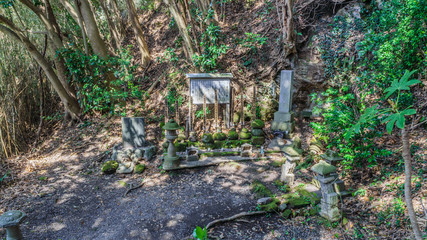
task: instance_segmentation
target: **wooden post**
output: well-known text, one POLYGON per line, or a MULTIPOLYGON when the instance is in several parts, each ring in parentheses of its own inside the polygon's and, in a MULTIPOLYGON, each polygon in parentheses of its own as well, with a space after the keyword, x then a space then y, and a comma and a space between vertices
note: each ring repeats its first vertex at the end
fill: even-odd
POLYGON ((240 115, 241 127, 243 128, 245 124, 244 121, 244 94, 242 90, 241 97, 241 104, 240 115))
POLYGON ((218 97, 218 92, 219 91, 215 90, 215 127, 217 131, 219 128, 219 112, 218 97))
POLYGON ((178 101, 176 99, 175 106, 176 120, 176 122, 179 126, 180 124, 180 118, 178 105, 178 101))
POLYGON ((229 115, 228 122, 229 126, 227 127, 234 126, 234 121, 233 117, 234 113, 234 96, 235 92, 234 88, 232 88, 230 94, 230 104, 228 105, 229 109, 228 108, 229 115))
POLYGON ((192 98, 193 97, 189 96, 189 108, 188 123, 188 130, 191 131, 193 130, 192 127, 193 129, 192 124, 192 98))
POLYGON ((205 132, 207 131, 206 118, 206 95, 204 95, 203 100, 203 128, 205 132))
POLYGON ((168 101, 165 97, 165 123, 169 121, 169 110, 168 101))
POLYGON ((253 112, 252 121, 256 120, 256 85, 254 85, 253 90, 253 101, 252 108, 253 112))

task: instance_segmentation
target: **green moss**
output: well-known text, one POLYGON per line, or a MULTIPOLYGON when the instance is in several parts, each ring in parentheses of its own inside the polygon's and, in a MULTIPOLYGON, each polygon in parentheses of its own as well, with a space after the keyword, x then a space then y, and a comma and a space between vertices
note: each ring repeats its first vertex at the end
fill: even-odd
POLYGON ((258 137, 254 136, 252 139, 252 144, 255 145, 263 145, 265 142, 265 138, 263 137, 258 137))
POLYGON ((260 120, 261 119, 257 119, 251 122, 251 127, 256 129, 260 129, 264 127, 265 125, 264 121, 260 120))
POLYGON ((238 123, 240 122, 240 114, 238 113, 234 113, 233 116, 233 123, 237 124, 238 123))
POLYGON ((242 128, 241 132, 249 133, 247 132, 249 132, 247 128, 242 128))
POLYGON ((241 142, 238 140, 229 140, 228 142, 228 146, 229 146, 233 148, 235 148, 241 146, 241 142))
POLYGON ((188 146, 199 147, 200 146, 200 142, 196 141, 197 142, 190 142, 189 140, 188 145, 188 146))
POLYGON ((251 137, 251 133, 247 132, 243 132, 242 130, 239 135, 240 139, 250 139, 251 137))
POLYGON ((273 194, 270 189, 269 189, 262 183, 258 180, 254 180, 252 183, 251 188, 252 192, 256 194, 256 196, 260 198, 265 197, 271 197, 273 194))
POLYGON ((280 204, 280 200, 277 200, 279 199, 272 197, 273 201, 271 203, 263 205, 260 206, 262 210, 263 210, 267 212, 277 212, 278 210, 278 208, 280 204))
POLYGON ((208 153, 204 153, 200 154, 200 157, 210 157, 227 156, 236 156, 240 155, 240 152, 206 152, 208 153))
POLYGON ((273 184, 278 187, 281 187, 285 185, 282 181, 278 180, 275 180, 273 184))
POLYGON ((240 145, 242 145, 246 143, 251 144, 251 139, 243 139, 241 140, 240 141, 240 145))
POLYGON ((226 143, 225 141, 221 141, 215 140, 213 145, 213 149, 220 149, 225 147, 225 143, 226 143))
POLYGON ((226 139, 227 138, 226 134, 221 132, 218 132, 213 134, 213 139, 216 140, 222 141, 226 139))
POLYGON ((297 192, 286 194, 285 194, 281 197, 283 198, 285 203, 289 204, 292 208, 299 208, 308 205, 314 205, 320 202, 320 198, 319 198, 313 193, 311 193, 304 189, 300 188, 295 191, 297 192))
POLYGON ((291 209, 287 209, 282 213, 282 217, 287 218, 293 217, 292 216, 292 210, 291 209))
POLYGON ((106 174, 111 174, 115 172, 119 165, 118 162, 111 160, 106 162, 102 165, 101 171, 106 174))
POLYGON ((239 136, 238 135, 236 131, 229 131, 228 135, 228 139, 231 140, 237 140, 239 136))
POLYGON ((187 147, 187 143, 185 142, 175 142, 174 145, 176 149, 177 152, 185 152, 187 147))
POLYGON ((274 160, 270 162, 269 161, 269 165, 275 167, 281 167, 283 165, 285 161, 283 160, 274 160))
POLYGON ((202 138, 202 142, 205 143, 213 143, 214 141, 213 137, 211 133, 206 133, 204 134, 203 134, 202 138))
POLYGON ((146 167, 144 164, 137 164, 134 168, 134 173, 140 174, 143 173, 146 167))
POLYGON ((266 154, 272 154, 277 153, 281 153, 281 151, 279 150, 268 150, 270 151, 265 151, 266 154))

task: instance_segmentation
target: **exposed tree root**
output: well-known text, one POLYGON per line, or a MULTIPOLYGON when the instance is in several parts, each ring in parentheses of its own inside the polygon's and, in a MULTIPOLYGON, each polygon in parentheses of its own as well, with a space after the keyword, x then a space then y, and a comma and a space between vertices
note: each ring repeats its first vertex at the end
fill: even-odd
MULTIPOLYGON (((131 192, 131 191, 142 187, 144 183, 142 183, 134 187, 129 188, 123 195, 123 197, 126 197, 129 192, 131 192)), ((133 186, 133 184, 130 185, 133 186)))
POLYGON ((218 219, 211 222, 206 225, 206 229, 208 229, 214 225, 220 223, 231 221, 236 219, 239 218, 243 217, 248 216, 258 215, 266 213, 265 211, 257 211, 255 212, 242 212, 240 213, 227 218, 218 219))

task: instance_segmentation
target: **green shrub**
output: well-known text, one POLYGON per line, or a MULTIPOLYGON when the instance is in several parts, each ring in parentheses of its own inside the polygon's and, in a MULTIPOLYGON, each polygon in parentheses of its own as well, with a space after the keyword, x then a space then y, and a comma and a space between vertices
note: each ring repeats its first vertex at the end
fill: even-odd
POLYGON ((115 173, 115 172, 117 169, 119 165, 118 162, 112 160, 105 162, 102 167, 101 170, 101 171, 106 174, 110 174, 115 173))

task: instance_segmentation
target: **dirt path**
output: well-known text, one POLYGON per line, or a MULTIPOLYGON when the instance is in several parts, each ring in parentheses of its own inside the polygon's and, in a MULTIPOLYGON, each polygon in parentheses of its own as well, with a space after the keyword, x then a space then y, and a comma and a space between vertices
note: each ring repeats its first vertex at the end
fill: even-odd
MULTIPOLYGON (((181 239, 190 236, 195 226, 203 226, 214 219, 227 217, 243 211, 255 210, 256 201, 250 191, 250 184, 253 179, 260 179, 267 183, 271 182, 278 178, 279 168, 267 167, 265 162, 232 163, 226 165, 167 173, 156 173, 145 177, 144 186, 122 197, 126 189, 120 182, 136 183, 140 181, 140 176, 121 176, 113 175, 107 176, 83 167, 85 160, 74 157, 63 163, 58 155, 58 162, 48 169, 47 180, 35 178, 30 192, 22 192, 19 197, 1 202, 4 209, 19 209, 27 213, 28 218, 21 228, 27 239, 181 239)), ((293 239, 322 239, 320 229, 312 226, 296 225, 289 221, 284 221, 276 216, 266 215, 228 223, 215 227, 210 234, 227 239, 293 239)))

